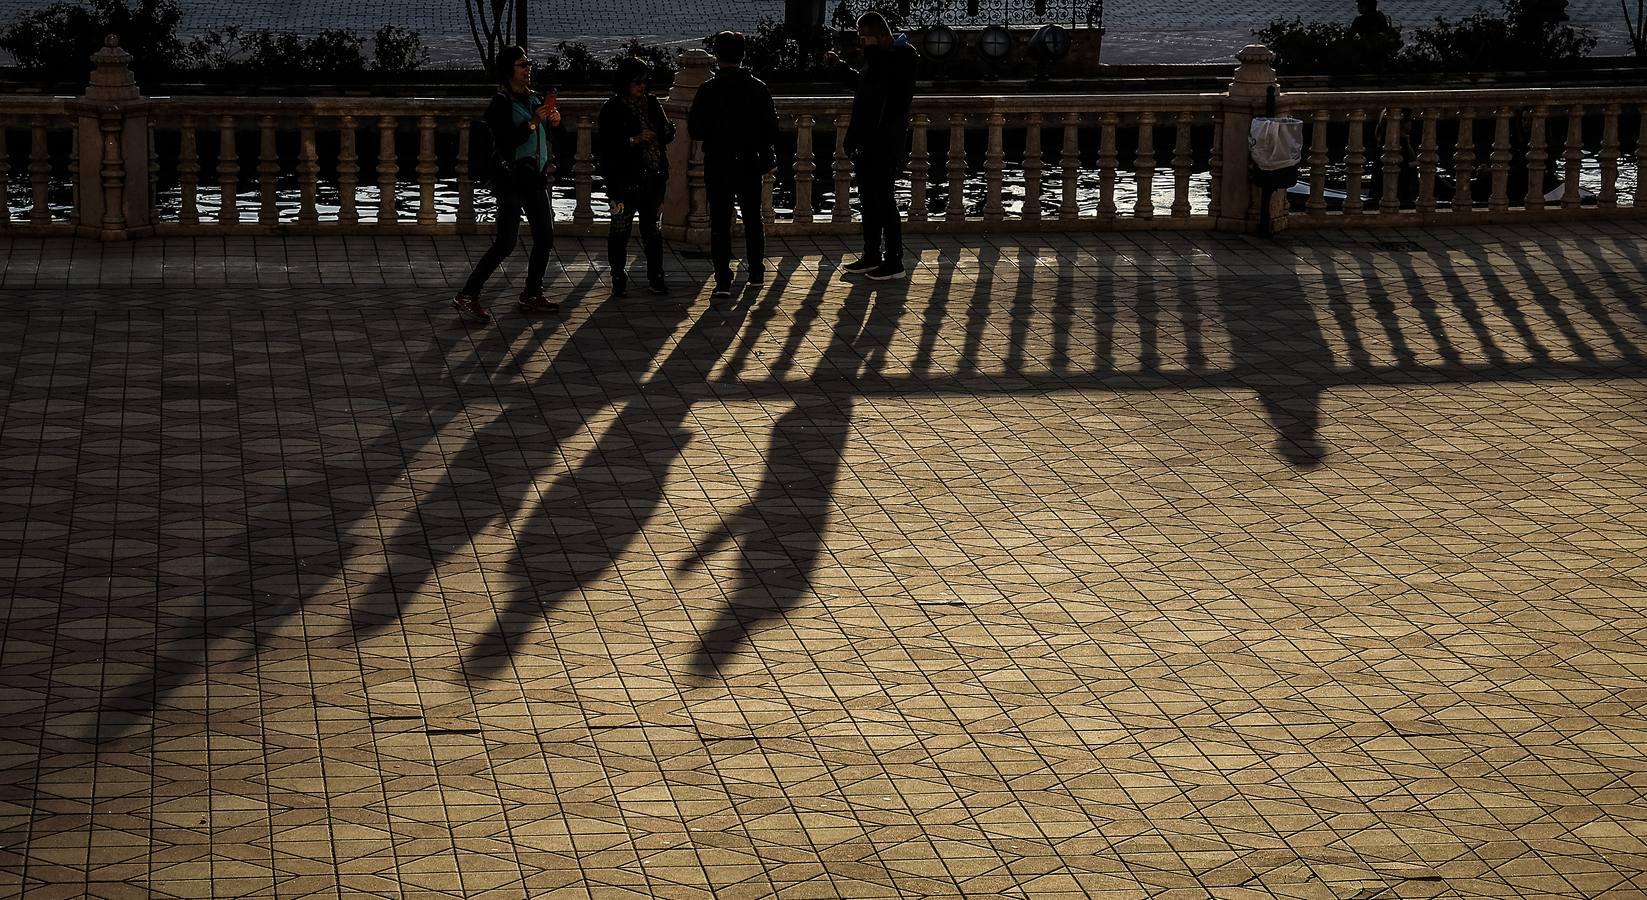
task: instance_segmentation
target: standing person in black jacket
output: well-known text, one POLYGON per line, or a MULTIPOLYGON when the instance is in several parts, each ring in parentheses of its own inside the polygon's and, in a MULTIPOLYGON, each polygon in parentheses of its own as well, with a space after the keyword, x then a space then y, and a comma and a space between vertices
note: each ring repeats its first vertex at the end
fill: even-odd
POLYGON ((765 278, 763 222, 761 216, 762 177, 775 165, 774 145, 778 136, 778 123, 772 94, 765 84, 741 66, 747 40, 742 33, 727 31, 716 34, 713 45, 718 64, 717 73, 699 88, 689 112, 688 127, 691 138, 702 142, 705 180, 711 227, 711 249, 716 281, 711 296, 728 297, 731 293, 731 250, 734 203, 743 218, 746 243, 746 266, 750 282, 760 284, 765 278))
POLYGON ((522 311, 555 313, 559 307, 544 295, 542 283, 553 246, 553 220, 546 173, 552 151, 549 130, 560 125, 561 115, 553 103, 553 96, 537 95, 530 90, 531 63, 522 47, 512 46, 501 49, 494 64, 499 86, 486 111, 485 124, 492 137, 494 160, 492 189, 496 199, 497 236, 452 302, 462 316, 483 322, 490 320, 490 313, 480 304, 479 295, 486 281, 517 245, 522 212, 531 225, 533 240, 526 280, 518 301, 522 311))
POLYGON ((841 77, 856 88, 844 149, 853 158, 862 212, 864 251, 859 259, 842 267, 847 273, 862 274, 875 281, 905 278, 900 217, 894 194, 895 183, 906 167, 917 55, 904 34, 894 38, 883 15, 872 11, 860 17, 857 23, 866 61, 861 71, 846 67, 832 51, 825 59, 837 64, 841 77))
POLYGON ((627 288, 626 262, 633 223, 639 216, 643 250, 646 258, 649 291, 660 295, 669 293, 663 270, 663 249, 659 218, 668 180, 668 157, 666 148, 675 135, 675 126, 667 117, 659 101, 649 91, 649 71, 644 61, 631 57, 620 60, 614 76, 613 93, 600 110, 598 121, 601 169, 606 184, 611 210, 608 250, 614 296, 623 296, 627 288))

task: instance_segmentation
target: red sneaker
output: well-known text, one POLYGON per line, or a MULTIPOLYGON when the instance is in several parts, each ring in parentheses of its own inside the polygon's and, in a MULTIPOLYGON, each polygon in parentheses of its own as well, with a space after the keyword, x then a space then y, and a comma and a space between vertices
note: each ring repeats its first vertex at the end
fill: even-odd
POLYGON ((478 297, 459 292, 452 300, 452 305, 463 318, 483 323, 489 321, 491 316, 488 310, 481 306, 478 297))
POLYGON ((549 300, 542 291, 538 291, 529 293, 523 292, 518 299, 518 306, 522 312, 531 313, 546 313, 553 314, 558 312, 558 304, 549 300))

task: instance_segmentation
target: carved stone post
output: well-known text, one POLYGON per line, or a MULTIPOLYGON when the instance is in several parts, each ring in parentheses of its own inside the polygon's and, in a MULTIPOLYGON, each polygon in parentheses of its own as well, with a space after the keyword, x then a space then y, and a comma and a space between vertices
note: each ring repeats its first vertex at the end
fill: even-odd
POLYGON ((667 239, 673 243, 694 247, 706 247, 709 239, 707 227, 693 227, 694 212, 699 213, 699 220, 707 224, 707 210, 694 208, 703 204, 701 181, 701 164, 698 160, 695 145, 685 126, 690 107, 699 87, 709 78, 714 58, 704 50, 693 49, 680 56, 680 69, 663 104, 666 115, 678 126, 677 136, 668 148, 669 176, 661 217, 663 230, 667 239), (700 182, 695 191, 691 180, 695 173, 700 182))
POLYGON ((130 69, 131 56, 119 47, 116 35, 108 35, 104 47, 91 56, 94 67, 86 93, 73 104, 76 121, 76 150, 81 163, 76 174, 78 234, 103 240, 126 240, 152 232, 150 165, 149 104, 143 98, 130 69))
MULTIPOLYGON (((1218 227, 1223 230, 1250 231, 1257 227, 1258 221, 1253 203, 1257 193, 1249 176, 1249 136, 1252 119, 1263 110, 1268 91, 1278 84, 1273 67, 1274 54, 1263 45, 1249 45, 1237 54, 1238 65, 1225 100, 1221 119, 1222 139, 1221 145, 1222 157, 1219 204, 1218 227)), ((1285 210, 1284 192, 1276 192, 1280 210, 1285 210)), ((1280 222, 1277 216, 1274 224, 1279 228, 1280 222)))

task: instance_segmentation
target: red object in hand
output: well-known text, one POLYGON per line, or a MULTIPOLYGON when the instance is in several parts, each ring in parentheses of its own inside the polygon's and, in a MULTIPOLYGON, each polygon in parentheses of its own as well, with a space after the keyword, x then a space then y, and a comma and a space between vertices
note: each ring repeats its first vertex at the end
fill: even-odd
POLYGON ((542 106, 550 110, 554 110, 557 105, 557 95, 555 91, 551 89, 544 97, 542 106))

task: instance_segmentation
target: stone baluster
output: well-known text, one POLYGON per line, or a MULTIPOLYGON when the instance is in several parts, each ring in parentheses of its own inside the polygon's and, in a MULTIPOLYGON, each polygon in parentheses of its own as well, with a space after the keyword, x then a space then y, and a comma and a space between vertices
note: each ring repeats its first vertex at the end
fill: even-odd
POLYGON ((9 150, 8 137, 8 130, 10 123, 6 117, 0 115, 0 225, 6 225, 12 221, 9 199, 9 188, 12 169, 9 150))
POLYGON ((776 182, 775 171, 769 170, 762 174, 760 215, 763 223, 769 230, 776 220, 774 198, 776 182))
POLYGON ((1367 160, 1365 153, 1365 135, 1366 111, 1358 108, 1351 111, 1348 116, 1349 131, 1347 136, 1345 164, 1346 182, 1346 198, 1343 205, 1343 212, 1347 215, 1360 215, 1364 210, 1363 188, 1362 184, 1367 160))
POLYGON ((1474 211, 1473 182, 1475 173, 1476 155, 1474 144, 1475 109, 1467 106, 1460 113, 1453 165, 1457 188, 1452 201, 1453 213, 1474 211))
POLYGON ((987 139, 984 163, 985 185, 984 217, 986 222, 1001 222, 1004 218, 1004 135, 1005 115, 998 111, 991 111, 987 118, 987 139))
POLYGON ((198 195, 199 176, 201 171, 198 150, 197 125, 194 115, 182 116, 180 128, 180 147, 177 167, 179 179, 180 196, 179 224, 192 226, 199 224, 198 195))
POLYGON ((302 115, 299 119, 300 146, 298 163, 296 170, 299 177, 300 197, 300 206, 297 222, 304 225, 316 225, 319 221, 317 202, 319 164, 316 137, 316 123, 313 115, 302 115))
POLYGON ((1154 140, 1155 115, 1150 112, 1142 112, 1139 118, 1137 151, 1135 157, 1135 181, 1137 192, 1134 209, 1134 216, 1140 220, 1151 220, 1154 216, 1153 181, 1156 166, 1154 140))
POLYGON ((1107 112, 1100 115, 1100 149, 1098 159, 1100 186, 1100 195, 1097 207, 1097 218, 1103 222, 1112 222, 1117 214, 1117 206, 1115 202, 1115 192, 1118 170, 1118 156, 1116 135, 1119 118, 1117 113, 1107 112))
POLYGON ((930 117, 924 113, 916 113, 912 118, 911 154, 910 158, 911 204, 907 219, 912 222, 926 222, 928 215, 928 186, 930 175, 929 133, 930 117))
POLYGON ((700 243, 709 237, 710 216, 708 210, 705 168, 702 141, 691 141, 688 149, 687 180, 689 207, 687 218, 688 235, 700 243))
POLYGON ((1579 209, 1582 203, 1582 193, 1580 187, 1580 177, 1583 159, 1583 126, 1586 108, 1582 105, 1574 105, 1568 109, 1566 141, 1564 149, 1564 184, 1561 205, 1562 209, 1579 209))
POLYGON ((358 221, 357 191, 360 168, 357 147, 357 121, 353 116, 345 115, 340 120, 340 143, 338 167, 339 204, 338 221, 340 225, 355 225, 358 221))
POLYGON ((76 139, 71 141, 68 169, 71 186, 71 200, 70 217, 71 223, 78 227, 82 224, 81 203, 82 194, 80 178, 80 141, 76 139))
POLYGON ((454 166, 458 196, 456 219, 460 228, 466 230, 472 227, 476 221, 475 204, 475 190, 470 159, 472 143, 472 121, 467 117, 460 119, 457 154, 454 166))
POLYGON ((591 115, 578 115, 576 123, 576 137, 573 168, 574 192, 575 200, 573 218, 574 224, 585 225, 593 224, 594 218, 592 202, 594 166, 593 139, 594 123, 591 115))
POLYGON ((233 225, 239 223, 238 198, 238 179, 240 169, 236 144, 236 123, 233 115, 223 115, 220 119, 220 149, 217 170, 220 188, 220 201, 218 217, 220 224, 233 225))
POLYGON ((124 235, 126 223, 125 194, 127 177, 121 142, 123 123, 116 113, 107 113, 99 117, 98 123, 101 134, 102 155, 100 172, 103 188, 103 210, 100 236, 104 239, 117 239, 124 235))
POLYGON ((1647 173, 1647 102, 1638 107, 1638 131, 1636 147, 1636 180, 1632 205, 1638 208, 1647 208, 1647 185, 1644 181, 1643 173, 1647 173))
POLYGON ((1415 208, 1420 213, 1433 213, 1436 208, 1436 181, 1438 173, 1439 155, 1437 128, 1440 113, 1438 109, 1426 108, 1421 113, 1422 119, 1420 143, 1417 159, 1419 184, 1415 208))
POLYGON ((1212 144, 1209 161, 1209 201, 1208 216, 1216 222, 1221 212, 1223 169, 1224 164, 1222 144, 1224 139, 1222 113, 1215 113, 1212 120, 1212 144))
POLYGON ((1524 198, 1524 207, 1528 210, 1540 210, 1546 207, 1544 183, 1548 162, 1547 107, 1539 105, 1534 107, 1529 132, 1529 144, 1527 154, 1527 191, 1524 198))
POLYGON ((147 173, 148 177, 147 196, 147 205, 145 221, 151 223, 155 222, 157 218, 157 208, 159 193, 159 178, 161 169, 158 151, 156 147, 156 136, 158 128, 149 126, 146 130, 146 152, 148 160, 147 173))
POLYGON ((1379 214, 1392 215, 1400 210, 1400 178, 1402 167, 1402 137, 1404 129, 1403 112, 1402 108, 1388 108, 1384 113, 1385 136, 1382 160, 1382 194, 1378 206, 1379 214))
POLYGON ((378 159, 376 167, 379 189, 379 203, 377 221, 378 226, 395 224, 398 220, 397 205, 397 183, 398 165, 396 145, 396 118, 386 115, 378 118, 378 159))
POLYGON ((964 221, 966 215, 964 185, 968 169, 965 144, 966 114, 955 112, 949 115, 949 141, 947 167, 948 181, 948 202, 946 213, 946 221, 964 221))
POLYGON ((415 168, 419 190, 419 203, 415 218, 419 225, 433 225, 439 220, 435 202, 438 161, 435 146, 437 122, 434 116, 425 114, 418 118, 419 150, 415 168))
POLYGON ((1022 164, 1025 182, 1025 195, 1020 214, 1021 219, 1028 222, 1037 222, 1041 220, 1041 208, 1043 189, 1043 176, 1045 165, 1042 147, 1042 116, 1038 113, 1030 113, 1026 118, 1025 144, 1022 164))
POLYGON ((796 118, 796 149, 794 167, 795 196, 794 221, 798 224, 811 224, 814 219, 813 188, 816 166, 814 160, 813 140, 815 123, 814 116, 803 114, 796 118))
MULTIPOLYGON (((31 142, 29 167, 31 195, 31 205, 28 219, 31 224, 43 225, 50 223, 49 196, 50 174, 50 157, 46 121, 43 116, 35 116, 31 122, 31 142)), ((3 141, 0 141, 0 156, 4 157, 8 172, 6 181, 0 184, 9 183, 9 153, 3 152, 3 141)), ((9 204, 3 202, 4 197, 0 195, 0 206, 7 206, 9 219, 9 204)), ((0 137, 5 132, 0 129, 0 137)))
POLYGON ((263 115, 259 121, 260 141, 257 174, 260 201, 258 219, 260 225, 278 225, 277 185, 280 170, 276 138, 276 121, 272 115, 263 115))
POLYGON ((1325 108, 1314 111, 1311 124, 1310 171, 1310 191, 1306 206, 1306 213, 1311 217, 1324 217, 1328 210, 1325 194, 1327 171, 1330 161, 1328 140, 1331 112, 1325 108))
POLYGON ((1175 126, 1175 148, 1172 163, 1174 175, 1174 199, 1170 215, 1175 219, 1185 219, 1191 215, 1190 186, 1194 160, 1192 145, 1192 136, 1194 117, 1193 113, 1183 112, 1176 117, 1175 126))
POLYGON ((1598 205, 1602 208, 1617 208, 1617 181, 1620 154, 1619 121, 1621 110, 1619 104, 1612 103, 1605 106, 1603 132, 1599 163, 1601 174, 1601 188, 1598 198, 1598 205))
POLYGON ((1062 117, 1063 130, 1061 152, 1059 163, 1062 174, 1061 197, 1059 215, 1060 221, 1071 222, 1079 219, 1078 187, 1080 167, 1079 140, 1078 130, 1080 119, 1079 112, 1065 112, 1062 117))
POLYGON ((1488 207, 1490 212, 1500 213, 1509 210, 1508 179, 1510 166, 1513 156, 1511 141, 1511 118, 1514 112, 1513 107, 1501 107, 1496 111, 1494 139, 1489 157, 1491 188, 1488 207))
POLYGON ((850 115, 844 114, 837 114, 834 120, 835 136, 832 159, 833 183, 834 197, 831 216, 831 221, 838 224, 852 222, 851 201, 851 159, 845 151, 844 141, 850 124, 850 115))

